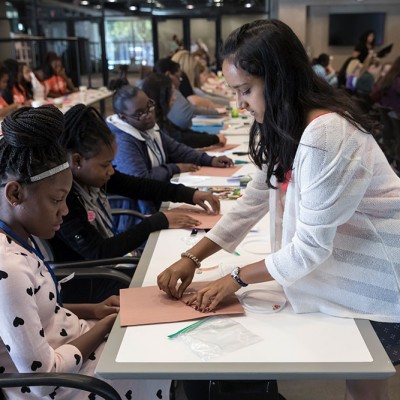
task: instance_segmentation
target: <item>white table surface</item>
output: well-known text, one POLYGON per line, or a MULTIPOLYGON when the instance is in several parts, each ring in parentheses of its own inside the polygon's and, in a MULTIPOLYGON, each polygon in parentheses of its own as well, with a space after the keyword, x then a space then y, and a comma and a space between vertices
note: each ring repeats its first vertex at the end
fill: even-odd
MULTIPOLYGON (((364 321, 332 317, 319 313, 295 314, 289 303, 281 312, 270 314, 247 313, 234 319, 253 333, 263 337, 262 341, 204 362, 179 339, 170 340, 166 337, 194 321, 121 328, 117 319, 97 368, 97 373, 105 378, 116 379, 125 378, 218 379, 251 379, 348 378, 385 378, 396 372, 368 321, 364 321)), ((180 252, 190 247, 194 243, 189 230, 176 229, 152 233, 131 286, 146 286, 155 284, 157 275, 179 257, 180 252)), ((194 281, 212 280, 222 275, 221 271, 228 272, 233 265, 243 265, 263 258, 270 250, 267 245, 258 247, 255 253, 245 242, 265 240, 269 228, 266 216, 255 228, 236 250, 239 256, 222 251, 210 257, 202 263, 203 268, 220 264, 220 268, 195 274, 194 281)), ((245 290, 260 288, 267 290, 283 291, 276 282, 270 282, 251 286, 238 292, 239 297, 245 290)), ((233 201, 223 201, 222 213, 232 206, 233 201)), ((202 230, 197 236, 203 236, 202 230)))

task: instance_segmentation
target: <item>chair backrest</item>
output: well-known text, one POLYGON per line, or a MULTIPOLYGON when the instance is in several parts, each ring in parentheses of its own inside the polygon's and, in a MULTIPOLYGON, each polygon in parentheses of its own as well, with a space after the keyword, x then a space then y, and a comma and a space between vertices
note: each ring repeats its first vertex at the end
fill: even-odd
POLYGON ((49 242, 47 240, 34 236, 35 243, 36 243, 45 259, 45 260, 49 261, 53 261, 54 259, 54 255, 51 247, 49 242))
MULTIPOLYGON (((35 386, 43 386, 64 387, 73 388, 93 393, 106 400, 121 400, 121 398, 115 389, 111 385, 106 382, 94 377, 79 374, 65 373, 4 373, 0 375, 0 388, 12 387, 35 386)), ((1 389, 0 391, 0 400, 5 398, 1 389)))

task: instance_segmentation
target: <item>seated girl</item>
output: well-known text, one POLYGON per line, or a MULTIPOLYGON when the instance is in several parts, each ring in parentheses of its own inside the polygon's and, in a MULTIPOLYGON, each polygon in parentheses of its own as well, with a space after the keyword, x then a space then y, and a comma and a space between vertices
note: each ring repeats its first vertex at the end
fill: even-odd
MULTIPOLYGON (((67 198, 69 213, 64 218, 64 223, 51 241, 56 260, 60 261, 120 257, 134 250, 146 241, 150 233, 162 229, 192 227, 198 225, 198 221, 186 215, 168 212, 159 212, 145 218, 139 223, 124 231, 118 229, 113 223, 110 206, 106 194, 114 194, 136 199, 183 202, 199 205, 211 212, 205 201, 211 205, 213 211, 219 212, 219 204, 217 198, 210 193, 196 190, 180 185, 129 176, 114 170, 112 163, 117 149, 114 137, 99 113, 94 108, 78 104, 65 113, 65 128, 60 139, 61 146, 66 149, 73 176, 72 189, 67 198)), ((93 287, 91 301, 103 299, 110 294, 117 294, 120 287, 111 287, 108 282, 98 280, 93 287)), ((72 284, 66 283, 63 287, 64 294, 71 301, 77 302, 81 299, 76 282, 72 284)))
POLYGON ((45 64, 43 68, 44 78, 44 83, 46 88, 46 92, 48 97, 59 97, 64 95, 70 92, 77 90, 74 85, 71 79, 67 76, 60 57, 59 57, 53 53, 49 53, 46 60, 45 64))
POLYGON ((6 116, 14 111, 18 108, 18 104, 14 103, 9 104, 4 98, 3 95, 5 90, 6 90, 9 78, 8 72, 6 67, 4 65, 0 64, 0 119, 4 118, 6 116))
MULTIPOLYGON (((63 114, 52 105, 35 108, 22 107, 2 122, 3 138, 0 142, 0 273, 0 364, 3 373, 39 373, 54 372, 73 373, 94 376, 99 357, 104 348, 105 340, 113 325, 119 310, 119 296, 113 296, 98 304, 63 304, 50 268, 35 245, 32 235, 47 239, 52 238, 68 212, 66 198, 72 184, 72 176, 65 152, 56 141, 63 128, 63 114)), ((161 397, 169 399, 170 381, 154 380, 115 380, 110 382, 123 398, 131 397, 140 400, 156 400, 161 397)), ((16 400, 24 398, 50 398, 60 400, 81 400, 94 397, 86 392, 63 387, 24 387, 3 389, 7 399, 16 400)))
MULTIPOLYGON (((162 181, 169 181, 174 174, 199 170, 199 166, 209 166, 221 168, 233 166, 232 160, 226 156, 212 157, 203 152, 198 151, 178 142, 157 129, 155 113, 155 103, 142 90, 129 85, 121 87, 113 96, 113 106, 115 114, 107 118, 108 125, 116 137, 118 148, 115 160, 116 166, 120 171, 130 175, 155 179, 162 181)), ((148 201, 138 203, 136 209, 145 214, 157 212, 161 204, 161 201, 148 201)))
POLYGON ((157 124, 162 132, 168 135, 177 141, 193 148, 201 148, 213 145, 225 145, 227 140, 223 134, 212 135, 205 132, 196 132, 189 128, 187 129, 181 129, 170 121, 168 117, 168 113, 173 106, 175 99, 173 92, 173 87, 171 79, 167 75, 153 73, 146 77, 142 83, 142 89, 149 98, 155 101, 155 112, 157 124))
POLYGON ((23 85, 21 84, 22 80, 22 76, 20 64, 16 60, 12 59, 6 59, 4 62, 4 66, 6 67, 9 78, 6 89, 3 92, 3 97, 9 105, 14 103, 19 106, 24 105, 30 105, 31 101, 28 97, 25 89, 23 85))

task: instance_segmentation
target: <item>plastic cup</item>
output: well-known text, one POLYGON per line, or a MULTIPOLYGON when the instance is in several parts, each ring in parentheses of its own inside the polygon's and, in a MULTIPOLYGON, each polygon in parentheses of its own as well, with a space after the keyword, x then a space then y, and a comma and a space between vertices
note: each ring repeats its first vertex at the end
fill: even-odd
POLYGON ((34 107, 35 108, 39 107, 43 105, 43 101, 41 100, 33 100, 31 104, 33 108, 34 107))
POLYGON ((54 104, 56 107, 61 109, 63 105, 63 98, 61 97, 57 98, 54 99, 54 104))
POLYGON ((239 117, 239 109, 238 109, 236 101, 230 101, 231 115, 232 118, 236 118, 239 117))
POLYGON ((87 86, 82 86, 84 85, 80 86, 79 85, 80 101, 84 103, 85 101, 86 103, 87 97, 87 86))

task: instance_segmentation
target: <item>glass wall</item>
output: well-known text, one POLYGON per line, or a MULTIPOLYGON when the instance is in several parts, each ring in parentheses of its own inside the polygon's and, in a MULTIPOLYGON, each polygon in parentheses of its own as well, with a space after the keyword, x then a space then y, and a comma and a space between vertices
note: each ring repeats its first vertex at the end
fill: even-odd
POLYGON ((105 26, 107 55, 109 69, 113 69, 118 65, 124 64, 129 65, 133 68, 145 65, 153 65, 154 56, 152 32, 151 18, 116 18, 107 18, 105 26))

